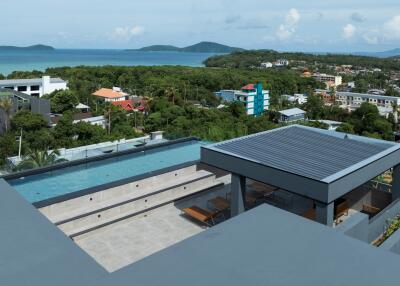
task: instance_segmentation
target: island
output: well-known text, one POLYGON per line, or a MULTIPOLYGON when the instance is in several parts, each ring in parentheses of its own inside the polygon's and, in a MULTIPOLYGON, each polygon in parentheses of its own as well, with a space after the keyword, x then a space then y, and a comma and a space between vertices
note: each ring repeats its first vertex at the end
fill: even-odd
POLYGON ((126 51, 137 51, 150 52, 169 51, 182 52, 205 53, 229 53, 241 51, 244 51, 245 49, 234 47, 232 47, 225 45, 213 42, 202 42, 186 47, 180 48, 175 46, 169 45, 154 45, 137 49, 129 49, 126 51))
POLYGON ((46 45, 38 44, 39 45, 34 45, 25 47, 11 46, 0 46, 0 51, 51 51, 56 49, 54 48, 46 45))

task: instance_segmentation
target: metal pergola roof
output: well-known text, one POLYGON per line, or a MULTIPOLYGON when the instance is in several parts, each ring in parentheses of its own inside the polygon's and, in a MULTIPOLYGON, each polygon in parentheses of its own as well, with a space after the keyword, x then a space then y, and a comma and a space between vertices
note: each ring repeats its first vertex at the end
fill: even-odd
POLYGON ((322 202, 329 203, 387 170, 400 163, 400 144, 374 139, 297 125, 290 126, 264 132, 202 147, 201 156, 202 162, 225 170, 240 175, 276 186, 287 190, 322 202))

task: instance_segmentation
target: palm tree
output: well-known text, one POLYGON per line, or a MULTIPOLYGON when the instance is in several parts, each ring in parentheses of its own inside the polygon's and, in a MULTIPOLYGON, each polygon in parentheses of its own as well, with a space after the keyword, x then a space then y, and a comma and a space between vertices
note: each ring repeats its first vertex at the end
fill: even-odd
POLYGON ((58 163, 67 161, 66 159, 62 159, 58 158, 60 154, 58 150, 51 151, 29 150, 27 155, 23 157, 23 160, 16 166, 16 170, 20 171, 21 170, 35 169, 36 168, 43 167, 51 165, 58 163))
POLYGON ((2 109, 4 111, 5 115, 5 128, 6 132, 8 131, 9 123, 11 115, 11 112, 13 107, 13 103, 11 99, 7 97, 5 98, 0 99, 0 109, 2 109))
MULTIPOLYGON (((397 124, 398 124, 398 108, 399 108, 396 102, 393 102, 392 105, 393 111, 394 123, 397 124)), ((397 126, 396 127, 397 129, 397 126)))
POLYGON ((176 89, 173 87, 168 87, 165 91, 165 96, 166 94, 167 98, 171 100, 174 105, 175 103, 175 99, 177 92, 176 94, 176 89))

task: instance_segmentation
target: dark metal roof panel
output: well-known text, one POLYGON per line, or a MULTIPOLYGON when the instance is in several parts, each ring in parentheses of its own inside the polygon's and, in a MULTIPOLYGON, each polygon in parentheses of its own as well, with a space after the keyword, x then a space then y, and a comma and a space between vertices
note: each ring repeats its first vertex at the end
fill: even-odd
POLYGON ((227 153, 231 155, 255 161, 261 164, 288 172, 318 180, 324 179, 359 163, 394 146, 389 142, 373 140, 358 140, 354 139, 350 136, 334 136, 332 132, 321 132, 314 129, 301 126, 294 125, 289 127, 274 130, 228 141, 216 144, 210 147, 215 150, 227 153))

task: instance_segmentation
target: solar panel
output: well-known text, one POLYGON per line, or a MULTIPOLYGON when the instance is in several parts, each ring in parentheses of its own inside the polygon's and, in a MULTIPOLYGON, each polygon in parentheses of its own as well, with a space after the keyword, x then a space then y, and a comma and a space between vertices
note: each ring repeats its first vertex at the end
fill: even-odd
POLYGON ((360 162, 389 148, 387 144, 374 144, 348 138, 339 137, 316 131, 311 129, 298 126, 290 126, 292 127, 278 129, 271 132, 260 133, 253 136, 244 137, 214 145, 215 149, 231 153, 238 156, 254 161, 256 161, 264 165, 314 179, 321 180, 340 171, 360 162))

